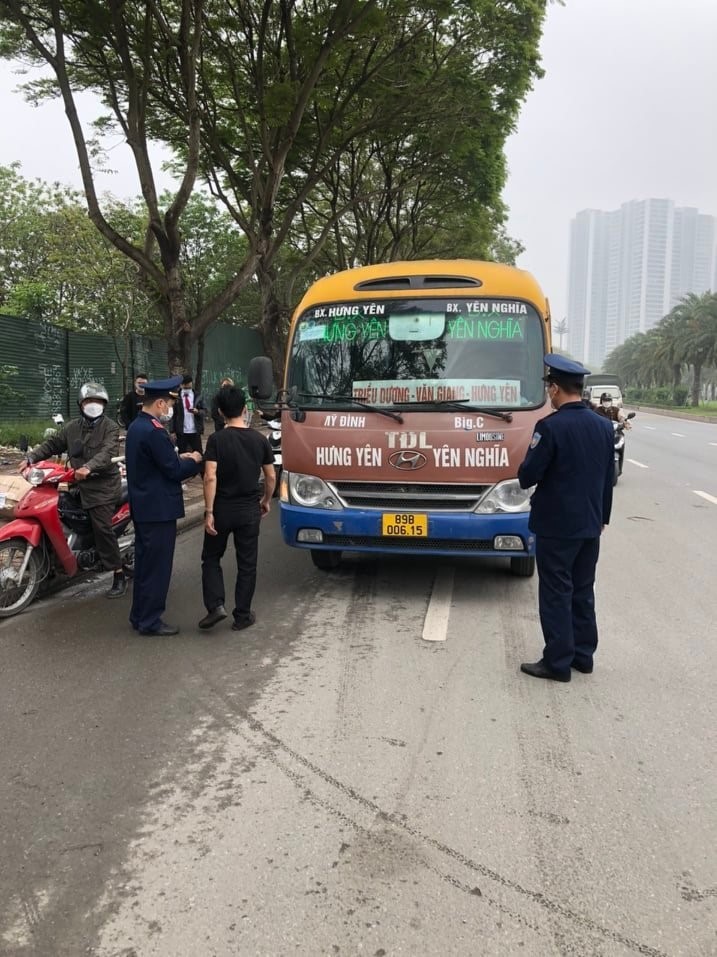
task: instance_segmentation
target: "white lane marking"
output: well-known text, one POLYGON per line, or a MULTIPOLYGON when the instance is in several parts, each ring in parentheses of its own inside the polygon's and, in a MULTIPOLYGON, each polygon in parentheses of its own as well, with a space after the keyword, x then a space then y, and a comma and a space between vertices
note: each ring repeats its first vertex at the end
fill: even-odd
POLYGON ((652 430, 652 431, 656 430, 656 427, 647 426, 643 426, 644 429, 648 430, 652 430))
POLYGON ((693 490, 695 494, 710 502, 715 505, 717 505, 717 497, 713 496, 706 492, 697 490, 693 490))
POLYGON ((717 446, 717 442, 710 442, 709 444, 712 446, 717 446))
POLYGON ((672 432, 671 434, 674 436, 679 437, 685 437, 685 435, 681 433, 672 432))
POLYGON ((628 457, 627 461, 636 466, 640 468, 646 469, 650 467, 633 459, 629 458, 628 457))
POLYGON ((446 641, 451 604, 453 594, 454 576, 454 568, 449 566, 439 568, 435 577, 431 596, 424 623, 422 638, 426 641, 446 641))

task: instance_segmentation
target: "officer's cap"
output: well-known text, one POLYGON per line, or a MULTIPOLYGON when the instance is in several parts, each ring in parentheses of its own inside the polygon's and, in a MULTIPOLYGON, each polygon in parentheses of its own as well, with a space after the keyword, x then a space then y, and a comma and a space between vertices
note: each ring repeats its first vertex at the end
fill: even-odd
POLYGON ((146 383, 144 387, 144 393, 147 398, 151 400, 155 400, 162 397, 169 397, 176 398, 178 394, 178 390, 182 381, 182 376, 175 376, 164 380, 155 380, 146 383))
POLYGON ((548 374, 544 377, 545 381, 554 381, 559 385, 568 384, 582 388, 584 377, 591 372, 578 362, 561 355, 551 353, 544 356, 544 361, 548 369, 548 374))

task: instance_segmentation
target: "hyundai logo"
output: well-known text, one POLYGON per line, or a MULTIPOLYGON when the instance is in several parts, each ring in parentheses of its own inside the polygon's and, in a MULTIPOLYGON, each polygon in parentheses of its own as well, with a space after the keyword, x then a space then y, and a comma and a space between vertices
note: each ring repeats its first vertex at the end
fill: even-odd
POLYGON ((421 452, 404 450, 392 453, 389 458, 389 463, 394 467, 401 470, 416 470, 421 468, 426 465, 427 460, 426 456, 421 452))

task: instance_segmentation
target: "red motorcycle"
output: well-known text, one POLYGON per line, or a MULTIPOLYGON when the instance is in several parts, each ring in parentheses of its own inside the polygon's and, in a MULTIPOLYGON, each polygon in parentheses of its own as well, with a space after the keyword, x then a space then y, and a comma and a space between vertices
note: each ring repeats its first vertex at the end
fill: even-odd
MULTIPOLYGON (((74 469, 63 463, 41 461, 22 470, 22 475, 32 486, 15 507, 12 520, 0 527, 0 618, 10 617, 20 612, 32 602, 40 587, 60 575, 70 577, 101 568, 95 547, 89 514, 82 508, 74 478, 74 469)), ((131 569, 134 556, 134 534, 128 502, 126 481, 123 474, 121 496, 114 511, 112 523, 124 565, 131 569)), ((91 475, 84 481, 93 481, 91 475)))

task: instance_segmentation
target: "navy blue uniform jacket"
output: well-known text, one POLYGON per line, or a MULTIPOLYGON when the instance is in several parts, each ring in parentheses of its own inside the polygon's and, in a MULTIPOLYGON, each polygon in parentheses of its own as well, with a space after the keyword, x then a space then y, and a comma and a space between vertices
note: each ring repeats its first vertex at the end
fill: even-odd
POLYGON ((201 466, 191 459, 180 459, 166 430, 157 419, 145 412, 140 412, 127 431, 125 453, 130 508, 134 522, 153 522, 172 521, 184 516, 184 506, 181 482, 201 471, 201 466))
POLYGON ((610 421, 589 409, 580 401, 563 404, 558 411, 540 420, 537 424, 526 456, 518 471, 519 484, 525 489, 537 485, 531 500, 530 528, 537 536, 576 539, 598 538, 603 525, 608 524, 612 508, 614 457, 614 430, 610 421))

